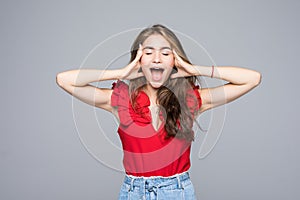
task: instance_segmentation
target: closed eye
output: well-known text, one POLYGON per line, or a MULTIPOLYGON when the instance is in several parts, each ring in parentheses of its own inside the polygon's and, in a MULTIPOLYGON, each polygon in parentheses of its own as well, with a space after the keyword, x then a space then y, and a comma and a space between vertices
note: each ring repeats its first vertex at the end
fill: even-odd
POLYGON ((167 56, 168 56, 173 53, 169 51, 162 51, 162 55, 167 56))
POLYGON ((149 55, 151 55, 153 52, 153 50, 149 49, 145 49, 144 52, 144 54, 149 55))

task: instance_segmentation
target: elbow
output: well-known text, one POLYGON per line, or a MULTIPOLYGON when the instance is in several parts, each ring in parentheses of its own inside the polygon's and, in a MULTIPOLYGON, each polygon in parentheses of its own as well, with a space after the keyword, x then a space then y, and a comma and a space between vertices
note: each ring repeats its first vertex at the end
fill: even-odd
POLYGON ((260 84, 262 80, 262 74, 259 72, 257 72, 256 79, 256 86, 260 84))
POLYGON ((262 78, 262 74, 259 72, 255 72, 252 80, 252 83, 254 87, 258 86, 261 82, 262 78))
POLYGON ((59 87, 63 88, 65 84, 64 75, 62 71, 60 74, 59 72, 56 76, 56 83, 59 87))

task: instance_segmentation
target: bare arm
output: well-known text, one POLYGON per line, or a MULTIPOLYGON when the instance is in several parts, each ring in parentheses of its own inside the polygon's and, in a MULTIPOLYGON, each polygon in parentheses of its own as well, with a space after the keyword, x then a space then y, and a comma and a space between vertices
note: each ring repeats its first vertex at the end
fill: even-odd
POLYGON ((139 61, 142 55, 142 48, 140 45, 136 58, 129 64, 125 67, 121 69, 113 70, 106 70, 88 69, 72 70, 58 73, 56 77, 56 81, 59 86, 70 94, 82 101, 90 105, 104 109, 110 112, 113 112, 113 109, 111 105, 111 100, 112 90, 107 88, 99 88, 92 85, 89 83, 108 80, 125 79, 131 79, 139 77, 144 75, 138 71, 140 65, 139 61))
MULTIPOLYGON (((200 109, 200 113, 212 108, 228 103, 240 97, 248 92, 260 84, 261 80, 261 75, 259 72, 245 68, 228 66, 218 66, 220 67, 215 67, 214 72, 214 78, 222 79, 228 82, 227 84, 220 86, 212 88, 208 88, 198 89, 201 95, 202 101, 202 106, 200 109)), ((195 69, 200 72, 204 76, 211 76, 212 68, 213 67, 195 66, 195 69)))
MULTIPOLYGON (((213 76, 215 78, 221 79, 228 82, 227 84, 212 88, 208 88, 198 89, 201 95, 202 101, 202 105, 200 109, 200 113, 210 109, 230 102, 236 99, 245 94, 260 84, 261 80, 261 75, 259 72, 245 68, 228 66, 222 66, 214 67, 214 71, 213 76)), ((175 60, 175 64, 178 68, 178 73, 174 74, 173 78, 185 76, 205 76, 210 77, 212 74, 213 67, 201 66, 197 66, 187 63, 180 58, 174 50, 175 60)))
POLYGON ((106 110, 112 112, 112 108, 110 105, 110 98, 112 93, 111 89, 102 88, 98 88, 90 84, 90 83, 99 81, 112 80, 121 78, 122 72, 121 70, 108 70, 84 69, 79 70, 72 70, 64 72, 57 74, 56 79, 58 85, 67 92, 82 101, 86 103, 106 110))

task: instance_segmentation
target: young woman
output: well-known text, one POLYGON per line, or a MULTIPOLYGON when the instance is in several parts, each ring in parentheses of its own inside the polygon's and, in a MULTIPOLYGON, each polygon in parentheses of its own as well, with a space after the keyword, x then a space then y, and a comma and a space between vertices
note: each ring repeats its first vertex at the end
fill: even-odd
POLYGON ((123 163, 126 175, 119 194, 119 199, 195 199, 194 189, 190 179, 188 171, 190 167, 190 150, 194 135, 192 128, 196 117, 205 111, 232 101, 248 92, 259 84, 261 80, 261 73, 243 68, 227 66, 198 66, 190 63, 178 39, 172 31, 164 26, 158 24, 143 30, 136 38, 131 49, 131 58, 129 64, 124 68, 113 70, 82 69, 63 72, 57 75, 57 82, 60 87, 75 97, 86 103, 108 111, 115 115, 119 122, 118 134, 121 140, 124 154, 123 163), (204 76, 226 80, 227 84, 212 88, 202 88, 194 84, 197 76, 204 76), (116 80, 111 88, 100 88, 94 87, 89 83, 106 80, 116 80), (128 80, 130 84, 124 83, 121 79, 128 80))

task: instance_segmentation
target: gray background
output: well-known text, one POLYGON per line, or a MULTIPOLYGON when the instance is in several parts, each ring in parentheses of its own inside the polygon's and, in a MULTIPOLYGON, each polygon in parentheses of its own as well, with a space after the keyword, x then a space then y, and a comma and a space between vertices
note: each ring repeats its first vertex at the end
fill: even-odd
MULTIPOLYGON (((110 36, 125 30, 148 26, 159 22, 189 35, 204 46, 219 65, 231 65, 247 67, 261 72, 263 76, 262 85, 236 101, 227 105, 226 118, 221 137, 216 147, 210 155, 202 160, 197 159, 197 140, 193 149, 191 175, 198 198, 205 200, 233 199, 237 200, 268 199, 277 200, 286 199, 295 200, 300 198, 299 181, 299 141, 300 137, 298 128, 299 96, 297 87, 299 47, 299 1, 214 1, 129 1, 0 1, 0 19, 1 35, 0 39, 1 71, 0 87, 1 95, 0 160, 0 199, 6 200, 27 199, 54 199, 59 200, 74 199, 116 199, 124 174, 100 163, 89 154, 81 143, 74 124, 72 112, 72 98, 61 90, 55 83, 55 77, 58 72, 79 67, 85 57, 93 47, 110 36)), ((109 134, 116 135, 114 127, 109 134)))

